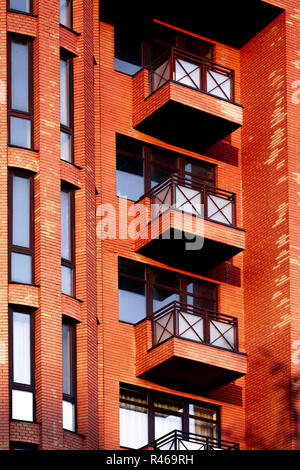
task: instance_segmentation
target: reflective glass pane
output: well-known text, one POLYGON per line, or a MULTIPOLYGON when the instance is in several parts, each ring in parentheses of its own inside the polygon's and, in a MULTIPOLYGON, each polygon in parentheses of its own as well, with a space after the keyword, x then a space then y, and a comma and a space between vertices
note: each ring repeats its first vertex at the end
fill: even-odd
POLYGON ((122 72, 131 76, 138 72, 142 68, 140 65, 136 65, 127 61, 119 59, 120 58, 115 58, 114 65, 116 71, 122 72))
POLYGON ((155 440, 175 430, 182 430, 182 416, 177 416, 172 413, 177 412, 182 412, 182 405, 166 401, 154 402, 154 406, 162 409, 158 410, 155 410, 155 440))
POLYGON ((61 130, 60 137, 60 158, 65 161, 72 162, 72 136, 62 131, 61 130))
POLYGON ((12 201, 13 205, 12 210, 13 226, 12 241, 13 245, 25 247, 30 248, 30 179, 21 176, 13 175, 13 196, 12 201))
POLYGON ((11 98, 12 102, 11 105, 12 109, 27 112, 29 111, 29 89, 28 78, 29 80, 28 71, 29 73, 28 64, 28 44, 20 43, 22 42, 11 41, 11 98))
POLYGON ((119 154, 117 154, 117 169, 116 173, 117 195, 121 197, 125 197, 131 200, 137 201, 144 193, 144 176, 143 161, 135 158, 119 154))
POLYGON ((61 257, 67 260, 71 260, 72 256, 71 235, 72 237, 71 216, 71 193, 68 191, 61 191, 61 257))
POLYGON ((9 5, 10 9, 12 9, 28 13, 30 12, 30 0, 10 0, 9 5))
POLYGON ((73 403, 63 400, 63 428, 70 431, 75 432, 75 406, 73 403))
POLYGON ((63 393, 72 396, 74 392, 73 387, 73 357, 74 353, 73 348, 73 326, 66 324, 62 324, 62 348, 63 370, 63 393))
POLYGON ((17 390, 12 390, 12 419, 27 421, 33 421, 33 396, 32 392, 23 391, 17 390))
POLYGON ((148 421, 147 408, 142 407, 136 404, 120 403, 120 447, 126 447, 136 449, 140 448, 144 446, 148 443, 148 421))
POLYGON ((146 306, 145 287, 145 283, 137 281, 119 276, 119 320, 125 321, 131 323, 136 323, 145 318, 146 314, 146 306))
POLYGON ((170 291, 166 289, 158 288, 154 288, 153 291, 153 312, 155 312, 165 306, 174 301, 179 301, 179 294, 175 292, 170 291))
POLYGON ((62 287, 62 293, 72 296, 73 296, 73 270, 70 268, 65 266, 61 266, 62 287))
POLYGON ((26 284, 32 284, 32 256, 13 252, 11 255, 11 281, 18 282, 26 284))
POLYGON ((151 186, 152 188, 167 178, 171 175, 171 173, 170 169, 152 165, 151 170, 151 186))
POLYGON ((70 28, 71 28, 72 24, 71 23, 71 0, 60 0, 60 11, 59 9, 60 15, 60 24, 61 24, 70 28))
POLYGON ((10 144, 18 146, 27 148, 31 148, 31 122, 29 119, 25 119, 17 117, 11 116, 10 119, 10 144))
POLYGON ((13 312, 13 381, 17 383, 29 385, 31 384, 31 350, 30 341, 31 337, 30 330, 30 315, 25 313, 13 312))
POLYGON ((64 59, 60 59, 60 123, 68 127, 70 126, 70 92, 69 87, 70 83, 69 79, 70 69, 70 65, 69 60, 64 59))

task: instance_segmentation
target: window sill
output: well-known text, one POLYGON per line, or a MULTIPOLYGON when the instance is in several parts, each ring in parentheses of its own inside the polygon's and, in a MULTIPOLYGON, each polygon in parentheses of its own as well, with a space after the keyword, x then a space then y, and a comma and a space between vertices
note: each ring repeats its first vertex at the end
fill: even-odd
POLYGON ((38 15, 28 12, 26 12, 22 11, 9 8, 8 7, 7 12, 12 13, 21 14, 32 17, 37 18, 38 16, 38 15))
POLYGON ((65 29, 69 31, 79 37, 80 35, 81 37, 81 33, 80 33, 65 25, 60 23, 60 26, 65 29))
POLYGON ((39 150, 31 148, 19 146, 18 145, 8 144, 8 147, 11 148, 21 149, 30 151, 38 153, 39 151, 39 150))
POLYGON ((61 158, 60 160, 63 162, 64 162, 78 169, 78 170, 82 170, 83 168, 79 166, 72 162, 65 160, 61 158))
POLYGON ((71 433, 73 435, 80 436, 78 437, 85 438, 85 435, 79 433, 75 431, 72 431, 68 429, 63 428, 63 432, 71 433))
POLYGON ((39 288, 40 286, 41 285, 37 285, 32 283, 25 283, 14 281, 8 281, 9 286, 10 284, 15 285, 19 285, 30 286, 39 288))
POLYGON ((67 297, 75 300, 76 301, 81 302, 79 303, 84 303, 84 301, 73 296, 65 293, 64 292, 60 292, 63 293, 61 294, 67 297))

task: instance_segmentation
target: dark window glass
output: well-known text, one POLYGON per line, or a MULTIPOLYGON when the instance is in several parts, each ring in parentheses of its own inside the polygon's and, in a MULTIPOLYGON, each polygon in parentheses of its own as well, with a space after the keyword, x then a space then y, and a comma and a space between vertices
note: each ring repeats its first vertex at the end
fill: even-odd
POLYGON ((62 326, 62 357, 63 365, 62 363, 63 383, 63 428, 75 432, 75 362, 76 364, 75 355, 76 355, 75 348, 75 325, 64 322, 62 326))
POLYGON ((9 272, 9 277, 10 281, 28 284, 33 283, 33 208, 32 177, 18 173, 10 173, 9 208, 10 218, 9 223, 10 227, 9 234, 9 249, 10 253, 9 272))
POLYGON ((119 265, 119 320, 135 324, 146 317, 146 288, 144 269, 129 264, 127 265, 120 262, 119 265))
POLYGON ((60 151, 61 159, 69 162, 73 162, 73 85, 72 58, 61 57, 60 62, 60 113, 61 133, 60 144, 61 142, 60 151))
POLYGON ((74 296, 74 276, 75 272, 74 255, 74 229, 75 231, 74 222, 74 192, 70 190, 63 190, 61 192, 61 247, 62 273, 62 292, 71 296, 74 296))
POLYGON ((215 166, 208 164, 205 162, 195 159, 186 159, 184 166, 185 177, 191 179, 198 179, 205 184, 212 186, 215 186, 215 166))
POLYGON ((8 100, 9 126, 9 144, 27 148, 32 148, 32 121, 33 117, 32 110, 32 43, 27 41, 9 38, 8 43, 8 61, 9 65, 8 70, 8 76, 11 86, 9 87, 8 100))
POLYGON ((72 28, 72 4, 71 0, 60 0, 59 7, 60 20, 60 24, 65 26, 69 28, 72 28))
POLYGON ((34 354, 33 347, 33 343, 32 318, 29 312, 15 310, 10 312, 11 324, 11 349, 12 355, 10 359, 11 381, 11 418, 26 421, 34 421, 34 388, 33 365, 33 358, 34 354))
POLYGON ((116 174, 117 190, 117 195, 121 197, 125 197, 131 200, 135 201, 139 199, 144 192, 144 165, 143 160, 124 155, 117 153, 117 170, 116 174))
POLYGON ((193 305, 201 308, 215 312, 218 310, 217 305, 217 286, 203 282, 202 283, 196 282, 191 282, 187 284, 187 302, 189 305, 193 305))
POLYGON ((30 13, 31 11, 31 0, 9 0, 9 8, 15 10, 23 12, 30 13))
POLYGON ((115 70, 125 73, 129 75, 133 75, 141 69, 142 67, 141 41, 138 37, 136 31, 131 32, 129 28, 123 26, 115 25, 115 70))

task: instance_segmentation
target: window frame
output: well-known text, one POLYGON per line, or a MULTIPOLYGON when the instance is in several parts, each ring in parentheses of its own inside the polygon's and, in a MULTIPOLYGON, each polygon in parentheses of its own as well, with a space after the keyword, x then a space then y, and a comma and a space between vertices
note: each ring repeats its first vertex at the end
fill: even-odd
POLYGON ((9 305, 8 313, 9 319, 9 388, 10 392, 9 397, 9 412, 10 420, 13 420, 12 415, 12 394, 13 390, 23 391, 32 393, 33 401, 33 420, 27 422, 36 422, 36 391, 35 368, 35 319, 34 310, 31 308, 26 308, 22 306, 16 305, 9 305), (13 359, 13 314, 15 313, 26 314, 30 316, 30 359, 31 383, 30 385, 26 384, 15 383, 13 379, 14 368, 13 359))
POLYGON ((34 175, 26 170, 14 169, 9 169, 8 174, 8 282, 14 284, 34 285, 35 281, 35 261, 34 238, 34 175), (29 191, 30 201, 30 218, 29 222, 30 232, 30 246, 29 248, 13 245, 13 178, 15 175, 20 177, 29 179, 30 187, 29 191), (11 275, 11 261, 12 253, 17 253, 31 256, 31 266, 32 282, 29 284, 12 280, 11 275))
POLYGON ((8 85, 7 90, 7 109, 8 131, 8 145, 15 147, 24 148, 28 150, 34 150, 34 111, 33 88, 33 39, 27 36, 17 34, 13 33, 9 33, 7 37, 7 81, 8 85), (11 44, 13 41, 22 43, 28 45, 28 113, 21 110, 12 109, 12 51, 11 44), (19 146, 11 142, 11 117, 21 118, 30 121, 31 125, 30 147, 19 146))
POLYGON ((77 432, 77 339, 76 322, 69 317, 63 315, 62 322, 62 328, 64 324, 70 327, 72 332, 71 343, 71 357, 72 381, 73 395, 66 394, 63 392, 62 396, 62 400, 71 403, 74 407, 74 431, 67 430, 73 432, 77 432))
POLYGON ((10 0, 7 0, 7 11, 12 12, 23 14, 30 15, 34 14, 33 13, 33 0, 30 0, 29 4, 30 2, 29 12, 26 12, 22 10, 15 9, 10 7, 10 0))
MULTIPOLYGON (((60 26, 62 26, 70 30, 73 30, 73 2, 72 0, 68 0, 70 1, 70 26, 65 25, 59 21, 60 26)), ((60 15, 60 1, 59 3, 59 17, 60 15)))
MULTIPOLYGON (((194 174, 185 170, 185 164, 194 161, 195 165, 198 161, 204 167, 210 167, 212 170, 214 175, 213 180, 212 187, 216 187, 216 171, 217 165, 207 161, 189 156, 161 147, 143 142, 125 135, 116 133, 116 161, 119 155, 123 155, 125 157, 133 158, 143 162, 144 194, 145 194, 151 190, 152 173, 151 172, 152 168, 159 168, 169 170, 169 174, 175 173, 179 176, 186 177, 191 177, 193 181, 205 183, 201 178, 194 174), (156 150, 174 155, 174 162, 176 162, 176 166, 172 167, 164 163, 154 161, 152 157, 156 150), (138 155, 124 149, 120 148, 120 143, 118 146, 118 140, 125 142, 126 140, 133 141, 141 146, 141 153, 138 155)), ((116 172, 117 170, 117 160, 116 162, 116 172)), ((119 196, 116 197, 123 197, 119 196)))
MULTIPOLYGON (((145 293, 146 317, 139 321, 142 321, 146 318, 150 318, 155 312, 153 309, 153 297, 154 288, 160 288, 171 292, 178 293, 180 302, 186 303, 187 297, 192 297, 195 299, 202 299, 208 301, 215 302, 215 311, 207 309, 207 311, 211 311, 217 314, 218 312, 219 298, 219 284, 214 283, 172 271, 171 272, 163 269, 141 263, 125 258, 119 257, 118 260, 118 290, 119 288, 119 278, 121 277, 145 284, 145 293), (197 295, 187 291, 187 285, 192 282, 198 284, 201 288, 201 285, 214 288, 215 296, 215 300, 202 295, 197 295), (135 276, 126 273, 120 273, 120 264, 132 265, 133 266, 137 265, 144 269, 145 276, 144 280, 135 276), (178 280, 179 288, 173 288, 161 283, 155 282, 154 278, 155 274, 160 274, 162 275, 167 274, 178 280)), ((118 320, 123 323, 136 324, 125 320, 118 320)))
POLYGON ((121 382, 119 396, 121 398, 121 391, 126 389, 130 392, 137 392, 145 394, 147 403, 146 405, 142 404, 137 401, 125 399, 121 401, 119 397, 119 407, 120 407, 121 402, 138 406, 147 410, 148 432, 148 444, 155 441, 155 411, 159 411, 164 412, 165 410, 154 405, 155 400, 165 400, 171 402, 183 404, 183 412, 172 412, 173 415, 182 418, 182 428, 183 432, 190 433, 190 419, 198 420, 200 422, 212 423, 211 424, 216 426, 216 439, 221 441, 221 410, 220 406, 180 396, 166 393, 167 392, 155 391, 150 389, 146 389, 129 384, 126 384, 121 382), (194 415, 189 412, 189 406, 190 404, 216 412, 216 420, 212 420, 207 418, 200 418, 194 415))
POLYGON ((71 255, 71 260, 67 260, 61 256, 61 266, 64 266, 72 270, 72 295, 62 292, 62 294, 70 296, 75 298, 76 294, 76 274, 75 251, 75 189, 69 185, 62 182, 61 187, 61 192, 68 192, 70 195, 70 222, 71 234, 70 241, 71 245, 70 249, 71 255))
MULTIPOLYGON (((73 62, 74 56, 67 51, 61 48, 60 53, 60 61, 62 60, 66 61, 69 65, 69 79, 68 88, 69 102, 70 126, 63 125, 60 120, 60 136, 62 132, 63 133, 68 134, 71 139, 70 156, 70 161, 61 158, 60 155, 61 160, 70 163, 74 164, 74 69, 73 62)), ((61 88, 60 90, 60 103, 61 101, 61 88)), ((61 68, 60 71, 61 74, 61 68)))

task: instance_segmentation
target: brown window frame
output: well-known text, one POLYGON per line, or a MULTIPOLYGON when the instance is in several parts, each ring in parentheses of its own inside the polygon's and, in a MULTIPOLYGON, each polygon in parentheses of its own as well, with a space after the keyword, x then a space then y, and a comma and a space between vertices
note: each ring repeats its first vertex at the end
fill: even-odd
POLYGON ((9 388, 10 392, 9 407, 9 415, 12 420, 12 391, 17 390, 29 392, 33 394, 33 421, 31 422, 36 422, 36 391, 35 368, 35 319, 34 310, 31 308, 26 308, 22 306, 16 305, 15 306, 11 304, 8 309, 9 317, 9 388), (13 360, 13 312, 27 314, 30 316, 30 341, 31 381, 31 385, 16 383, 13 380, 13 373, 14 369, 13 360))
POLYGON ((71 253, 71 260, 68 260, 62 257, 61 258, 61 265, 71 269, 72 271, 72 295, 66 294, 63 295, 68 295, 75 298, 76 294, 76 274, 75 251, 75 189, 71 186, 62 182, 61 187, 61 192, 68 192, 71 194, 70 203, 70 214, 71 236, 71 245, 70 249, 71 253))
POLYGON ((75 433, 77 430, 77 348, 76 350, 77 340, 76 322, 69 317, 63 316, 62 322, 62 326, 67 325, 71 328, 72 334, 71 342, 72 346, 71 345, 72 351, 71 358, 72 362, 71 366, 72 370, 72 382, 73 394, 71 395, 63 393, 63 400, 73 404, 74 406, 74 414, 75 420, 74 425, 75 433))
POLYGON ((33 92, 33 39, 27 36, 9 33, 7 40, 7 79, 8 87, 7 91, 8 123, 8 145, 10 146, 34 150, 34 115, 33 92), (11 44, 13 40, 28 45, 28 112, 12 109, 12 94, 11 69, 12 65, 11 54, 11 44), (11 143, 11 133, 10 118, 13 117, 30 120, 31 126, 30 147, 24 147, 11 143))
MULTIPOLYGON (((133 261, 125 258, 119 257, 118 262, 118 279, 121 277, 145 284, 146 312, 146 318, 151 317, 155 313, 153 310, 153 292, 154 288, 159 288, 174 292, 179 294, 180 302, 186 303, 187 297, 193 297, 197 299, 210 301, 215 303, 215 310, 206 309, 218 313, 219 298, 218 293, 218 284, 213 283, 192 277, 193 276, 186 276, 172 271, 172 272, 133 261), (199 285, 208 286, 215 289, 216 298, 212 299, 208 297, 194 294, 187 291, 187 285, 192 282, 193 282, 199 285), (120 273, 119 264, 125 264, 133 266, 138 266, 144 269, 145 276, 144 279, 128 274, 120 273), (154 281, 155 274, 167 274, 178 280, 179 289, 169 287, 165 284, 158 283, 154 281)), ((133 324, 128 321, 120 320, 121 322, 126 323, 133 324)))
POLYGON ((172 412, 173 415, 182 417, 182 428, 183 432, 190 433, 189 428, 190 424, 189 422, 190 418, 204 422, 208 422, 216 426, 216 439, 221 440, 221 420, 220 407, 216 405, 191 399, 190 401, 188 398, 157 391, 146 389, 132 385, 120 383, 120 397, 121 395, 121 391, 126 389, 130 392, 144 394, 146 398, 147 404, 145 405, 137 401, 124 399, 120 402, 138 406, 147 410, 148 424, 148 443, 155 441, 155 412, 160 411, 165 412, 165 408, 160 408, 154 405, 155 400, 165 400, 171 402, 183 404, 183 412, 172 412), (216 412, 217 418, 216 420, 211 420, 207 418, 201 418, 189 413, 189 405, 191 404, 216 412))
MULTIPOLYGON (((61 49, 60 56, 60 60, 66 60, 69 64, 69 101, 70 107, 69 111, 70 115, 70 126, 63 125, 60 121, 60 132, 62 132, 69 135, 71 139, 71 148, 70 163, 74 164, 74 74, 73 59, 74 59, 73 55, 69 53, 63 49, 61 49)), ((68 161, 66 160, 62 159, 64 161, 68 161)))
POLYGON ((145 143, 145 142, 120 134, 116 134, 116 154, 123 155, 143 162, 144 178, 144 194, 148 193, 151 189, 151 169, 156 167, 168 170, 170 175, 176 173, 178 176, 189 177, 200 183, 205 181, 190 172, 186 171, 184 167, 186 163, 194 160, 196 164, 198 162, 205 167, 210 167, 214 172, 214 176, 213 181, 209 184, 214 187, 216 183, 216 165, 206 161, 175 152, 171 150, 145 143), (165 163, 161 163, 152 159, 152 155, 155 153, 155 149, 167 153, 171 155, 174 154, 174 163, 176 160, 177 165, 173 167, 169 166, 165 163), (123 140, 133 141, 141 146, 141 154, 138 155, 120 148, 118 144, 118 138, 119 142, 123 140))
POLYGON ((33 0, 30 0, 30 5, 29 12, 26 12, 22 10, 15 9, 10 7, 10 0, 7 0, 7 11, 12 12, 28 15, 32 15, 33 13, 33 0))
POLYGON ((8 173, 8 282, 14 284, 28 284, 12 280, 11 275, 11 257, 12 253, 18 253, 26 255, 31 256, 32 262, 32 281, 30 285, 34 285, 35 281, 35 263, 34 240, 34 175, 24 170, 14 169, 10 169, 8 173), (30 218, 29 222, 30 226, 30 247, 28 248, 19 246, 12 243, 13 239, 13 175, 19 176, 23 178, 28 178, 30 183, 30 218))

